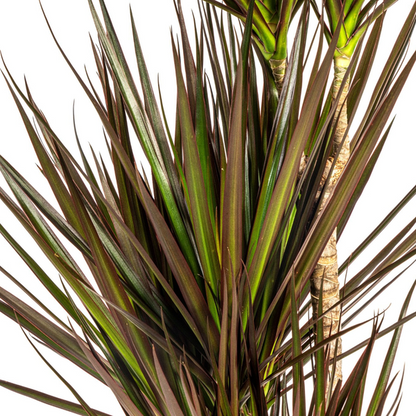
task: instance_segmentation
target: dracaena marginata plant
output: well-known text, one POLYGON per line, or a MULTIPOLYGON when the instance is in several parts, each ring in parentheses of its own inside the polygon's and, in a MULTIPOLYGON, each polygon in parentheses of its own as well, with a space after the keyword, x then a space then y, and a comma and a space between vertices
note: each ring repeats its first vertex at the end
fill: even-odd
MULTIPOLYGON (((382 280, 415 257, 415 218, 364 267, 343 286, 341 300, 331 307, 341 308, 342 324, 340 333, 324 334, 322 288, 316 296, 318 311, 310 318, 310 278, 336 226, 342 232, 371 174, 390 131, 390 115, 416 59, 416 52, 403 61, 415 22, 416 3, 403 21, 403 26, 354 135, 351 156, 323 205, 325 171, 331 158, 344 95, 331 93, 331 69, 346 26, 343 18, 329 28, 315 18, 308 0, 298 4, 295 36, 287 45, 287 64, 278 101, 270 66, 266 65, 257 23, 260 2, 247 3, 243 34, 233 28, 232 19, 207 4, 198 4, 202 22, 187 31, 180 4, 175 3, 181 34, 181 45, 171 38, 177 93, 176 126, 167 125, 162 99, 155 96, 137 33, 134 12, 130 15, 137 70, 129 65, 104 2, 88 2, 97 31, 98 43, 92 45, 100 84, 80 76, 52 33, 56 44, 101 120, 112 164, 91 149, 89 157, 75 128, 81 162, 66 147, 35 102, 27 83, 23 91, 4 63, 4 76, 38 158, 38 163, 53 192, 59 209, 50 204, 6 159, 0 156, 0 169, 11 191, 0 190, 0 199, 10 209, 58 272, 51 277, 1 223, 0 232, 67 313, 70 323, 63 322, 37 298, 42 314, 5 289, 0 287, 0 311, 19 325, 39 355, 46 346, 109 387, 127 415, 280 415, 381 415, 394 379, 390 377, 403 323, 416 315, 406 313, 414 288, 408 294, 396 323, 382 330, 380 317, 373 318, 373 329, 367 340, 338 355, 330 356, 328 345, 362 324, 356 318, 372 301, 358 302, 375 289, 372 299, 391 283, 382 280), (391 342, 368 408, 363 408, 366 374, 376 338, 392 333, 391 342), (361 355, 344 383, 327 376, 331 365, 361 348, 361 355), (143 173, 133 143, 139 141, 151 170, 151 176, 143 173), (86 269, 71 256, 68 244, 85 258, 86 269), (308 25, 317 24, 317 37, 309 36, 308 25), (313 41, 318 45, 314 57, 306 52, 313 41), (298 171, 303 154, 309 159, 304 170, 298 171), (304 70, 307 59, 313 61, 310 73, 304 70)), ((383 24, 383 14, 373 13, 374 26, 351 53, 347 112, 351 122, 371 71, 383 24)), ((56 369, 52 369, 74 395, 78 404, 0 379, 0 385, 52 405, 82 415, 107 415, 103 411, 92 409, 56 369)), ((352 263, 416 193, 415 186, 349 258, 352 263)), ((2 267, 1 272, 34 298, 18 279, 2 267)), ((390 411, 396 412, 400 402, 395 400, 390 411)))

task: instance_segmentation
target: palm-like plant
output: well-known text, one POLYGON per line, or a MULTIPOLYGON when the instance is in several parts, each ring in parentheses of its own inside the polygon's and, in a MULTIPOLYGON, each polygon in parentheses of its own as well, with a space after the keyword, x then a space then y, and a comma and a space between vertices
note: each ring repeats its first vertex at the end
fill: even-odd
MULTIPOLYGON (((131 21, 138 72, 138 80, 128 64, 103 0, 101 20, 91 0, 90 5, 100 44, 92 45, 102 92, 90 80, 86 83, 61 51, 101 119, 112 163, 107 166, 93 148, 89 160, 77 135, 82 167, 61 141, 33 99, 27 84, 25 94, 7 70, 6 80, 36 152, 43 173, 60 205, 57 210, 2 157, 0 168, 15 198, 0 189, 0 198, 16 216, 59 273, 61 281, 55 282, 2 225, 0 231, 68 314, 71 323, 63 322, 41 303, 48 318, 0 287, 0 311, 14 320, 33 338, 56 352, 110 387, 127 415, 186 415, 289 414, 360 414, 369 359, 377 336, 395 331, 367 414, 379 414, 383 408, 402 323, 415 315, 405 316, 413 290, 409 293, 397 323, 381 332, 377 318, 371 335, 355 368, 343 385, 326 376, 333 359, 326 351, 327 345, 355 327, 347 325, 362 309, 353 307, 363 293, 416 254, 414 220, 343 288, 342 304, 346 312, 343 331, 328 337, 323 331, 323 296, 319 293, 318 312, 313 319, 301 321, 308 313, 309 279, 336 225, 342 232, 389 133, 388 118, 416 59, 415 53, 400 70, 399 66, 416 19, 416 3, 406 20, 354 139, 354 151, 323 209, 316 200, 331 151, 341 94, 328 93, 329 76, 343 25, 338 22, 324 51, 325 28, 321 27, 317 53, 304 98, 301 93, 307 47, 310 12, 308 1, 299 5, 299 20, 278 102, 270 91, 277 90, 266 65, 258 73, 255 62, 260 43, 252 45, 252 26, 257 20, 254 0, 248 4, 243 37, 239 40, 230 26, 227 34, 223 18, 210 6, 201 6, 202 23, 195 31, 195 50, 193 54, 180 6, 176 4, 182 35, 182 49, 172 40, 177 85, 177 116, 175 129, 170 129, 153 92, 132 14, 131 21), (150 177, 140 170, 132 142, 138 139, 151 169, 150 177), (66 246, 68 242, 84 256, 88 271, 78 265, 66 246), (313 399, 308 406, 305 391, 306 380, 312 379, 313 399), (298 168, 303 154, 308 154, 308 164, 299 176, 298 168), (208 60, 213 82, 204 74, 204 60, 208 60), (30 121, 23 103, 34 113, 35 123, 30 121), (263 96, 258 92, 259 79, 264 81, 263 96), (73 292, 87 310, 79 308, 73 292), (304 374, 308 363, 312 363, 312 372, 304 374), (336 384, 326 398, 329 383, 336 384), (219 63, 220 47, 225 65, 219 63), (135 84, 140 80, 142 96, 135 84)), ((354 70, 348 106, 352 120, 372 64, 383 20, 379 15, 368 38, 351 57, 354 70)), ((70 403, 2 380, 0 385, 79 414, 104 415, 90 407, 62 377, 80 404, 70 403)), ((353 261, 416 192, 414 187, 396 209, 352 255, 353 261)), ((3 273, 17 283, 5 269, 3 273)))

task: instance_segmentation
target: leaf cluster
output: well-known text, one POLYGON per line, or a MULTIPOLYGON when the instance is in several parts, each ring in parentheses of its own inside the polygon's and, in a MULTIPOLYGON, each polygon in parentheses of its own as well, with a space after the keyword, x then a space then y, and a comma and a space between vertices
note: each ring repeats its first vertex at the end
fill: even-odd
MULTIPOLYGON (((131 22, 138 76, 128 64, 103 0, 99 1, 102 17, 91 0, 89 4, 98 35, 98 44, 91 43, 100 82, 99 88, 89 79, 84 81, 56 41, 59 49, 101 119, 111 165, 91 148, 89 158, 74 127, 82 164, 69 152, 34 101, 27 84, 24 92, 6 69, 5 77, 42 169, 60 208, 56 209, 1 156, 0 167, 14 198, 1 188, 0 196, 55 268, 61 279, 57 284, 1 224, 0 231, 69 316, 69 324, 62 321, 37 299, 46 317, 1 287, 0 311, 21 325, 33 345, 33 340, 53 350, 110 387, 127 415, 253 415, 360 414, 367 370, 375 339, 394 330, 391 344, 367 415, 381 413, 391 385, 390 374, 403 322, 415 316, 406 314, 412 291, 407 298, 397 323, 381 332, 381 321, 375 318, 371 338, 342 356, 364 347, 361 357, 344 385, 337 385, 332 396, 326 399, 328 362, 325 345, 359 326, 349 324, 369 304, 356 304, 379 283, 382 292, 391 283, 380 283, 400 265, 414 258, 416 237, 413 220, 379 254, 345 284, 342 291, 343 330, 338 334, 323 340, 321 319, 309 320, 309 277, 335 226, 341 234, 367 182, 390 131, 390 114, 416 59, 415 53, 401 66, 416 16, 416 4, 405 22, 352 141, 351 159, 320 216, 322 177, 333 139, 336 102, 330 91, 332 62, 343 25, 337 24, 327 49, 322 25, 317 39, 310 41, 307 28, 311 20, 309 2, 302 2, 281 96, 276 97, 274 82, 257 43, 251 41, 260 1, 247 4, 244 33, 237 37, 230 18, 208 5, 199 5, 201 24, 194 29, 194 53, 179 3, 175 4, 181 31, 181 45, 172 38, 177 94, 177 112, 174 130, 167 124, 162 99, 158 100, 151 84, 133 16, 131 22), (147 177, 133 149, 138 140, 152 171, 147 177), (318 49, 309 75, 303 71, 309 57, 307 45, 316 40, 318 49), (89 269, 84 271, 67 250, 68 242, 82 254, 89 269), (306 403, 306 389, 310 381, 314 394, 310 404, 306 403), (306 168, 298 173, 303 154, 309 158, 306 168), (31 122, 25 105, 35 117, 31 122), (76 306, 80 300, 87 312, 76 306)), ((352 87, 348 101, 349 120, 353 121, 377 51, 383 17, 378 15, 367 39, 357 43, 349 71, 352 87)), ((72 403, 1 380, 0 385, 77 414, 105 415, 89 407, 79 394, 57 373, 73 392, 79 404, 72 403)), ((353 262, 416 192, 416 186, 349 259, 353 262)), ((0 270, 17 285, 19 281, 3 269, 0 270)))

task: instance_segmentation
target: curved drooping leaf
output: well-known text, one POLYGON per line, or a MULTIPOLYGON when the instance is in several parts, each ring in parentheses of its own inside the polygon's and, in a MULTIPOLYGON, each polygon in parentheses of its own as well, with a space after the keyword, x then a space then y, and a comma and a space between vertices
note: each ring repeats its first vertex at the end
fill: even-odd
MULTIPOLYGON (((75 403, 56 397, 46 394, 42 392, 12 383, 0 379, 0 385, 3 387, 15 392, 44 403, 51 406, 71 412, 71 413, 85 416, 89 414, 83 409, 83 407, 79 404, 75 403)), ((104 412, 93 409, 93 414, 99 416, 110 416, 109 414, 104 412)))

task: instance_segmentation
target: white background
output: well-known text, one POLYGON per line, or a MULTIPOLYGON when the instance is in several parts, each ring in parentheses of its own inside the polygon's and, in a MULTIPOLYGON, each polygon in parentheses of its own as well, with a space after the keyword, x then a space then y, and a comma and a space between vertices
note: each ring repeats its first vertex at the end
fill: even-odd
MULTIPOLYGON (((20 86, 24 87, 23 76, 26 76, 35 100, 62 141, 71 149, 75 149, 72 121, 72 107, 74 98, 78 131, 82 141, 102 149, 102 133, 98 119, 56 47, 49 33, 38 2, 33 0, 0 0, 0 49, 8 67, 20 86)), ((351 252, 413 186, 416 179, 414 155, 416 151, 414 122, 416 115, 414 100, 416 92, 416 71, 411 76, 395 109, 397 118, 377 167, 340 243, 339 249, 341 260, 345 259, 351 252)), ((174 34, 179 33, 172 1, 168 0, 152 1, 132 0, 132 7, 149 70, 155 83, 159 73, 165 108, 175 108, 175 85, 170 42, 170 26, 174 34)), ((70 400, 75 400, 68 390, 44 364, 28 343, 18 326, 1 315, 0 320, 0 378, 37 389, 70 400)), ((66 53, 79 72, 84 74, 84 64, 95 82, 96 78, 88 33, 97 39, 86 0, 59 1, 43 0, 43 6, 55 33, 66 53)), ((51 194, 35 164, 35 156, 16 108, 4 81, 0 78, 0 153, 49 198, 51 194)), ((91 406, 114 415, 123 414, 109 390, 65 362, 46 352, 48 358, 74 386, 91 406)), ((394 371, 401 371, 406 362, 404 396, 399 414, 406 415, 414 414, 414 377, 416 366, 414 350, 416 322, 412 321, 405 326, 394 371)), ((64 415, 68 413, 39 403, 0 388, 0 414, 14 416, 27 415, 64 415)), ((409 270, 367 313, 365 317, 371 317, 374 312, 388 308, 383 327, 395 321, 408 289, 416 277, 414 268, 409 270)), ((411 5, 411 0, 400 0, 388 13, 374 75, 378 74, 411 5)), ((18 256, 0 239, 0 264, 50 305, 54 305, 50 297, 25 267, 18 256)), ((129 16, 129 2, 125 0, 108 0, 108 6, 126 53, 132 56, 129 16)), ((350 276, 362 266, 415 215, 416 204, 412 202, 380 238, 380 243, 367 251, 364 259, 349 270, 350 276)), ((42 255, 5 208, 0 205, 0 221, 39 262, 43 262, 42 255)), ((377 345, 370 370, 369 383, 376 381, 383 357, 388 340, 382 340, 377 345)), ((183 6, 191 37, 193 33, 191 7, 198 14, 196 0, 185 0, 183 6)), ((344 349, 367 337, 370 329, 367 325, 365 329, 344 340, 344 349)), ((20 296, 20 292, 10 284, 4 276, 0 276, 0 284, 20 296)), ((56 279, 56 272, 44 261, 44 268, 56 279)), ((347 374, 353 360, 345 360, 344 367, 347 374)), ((412 302, 409 312, 416 311, 416 302, 412 302)), ((410 52, 414 50, 415 42, 411 43, 410 52)), ((2 179, 0 185, 6 187, 2 179)))

